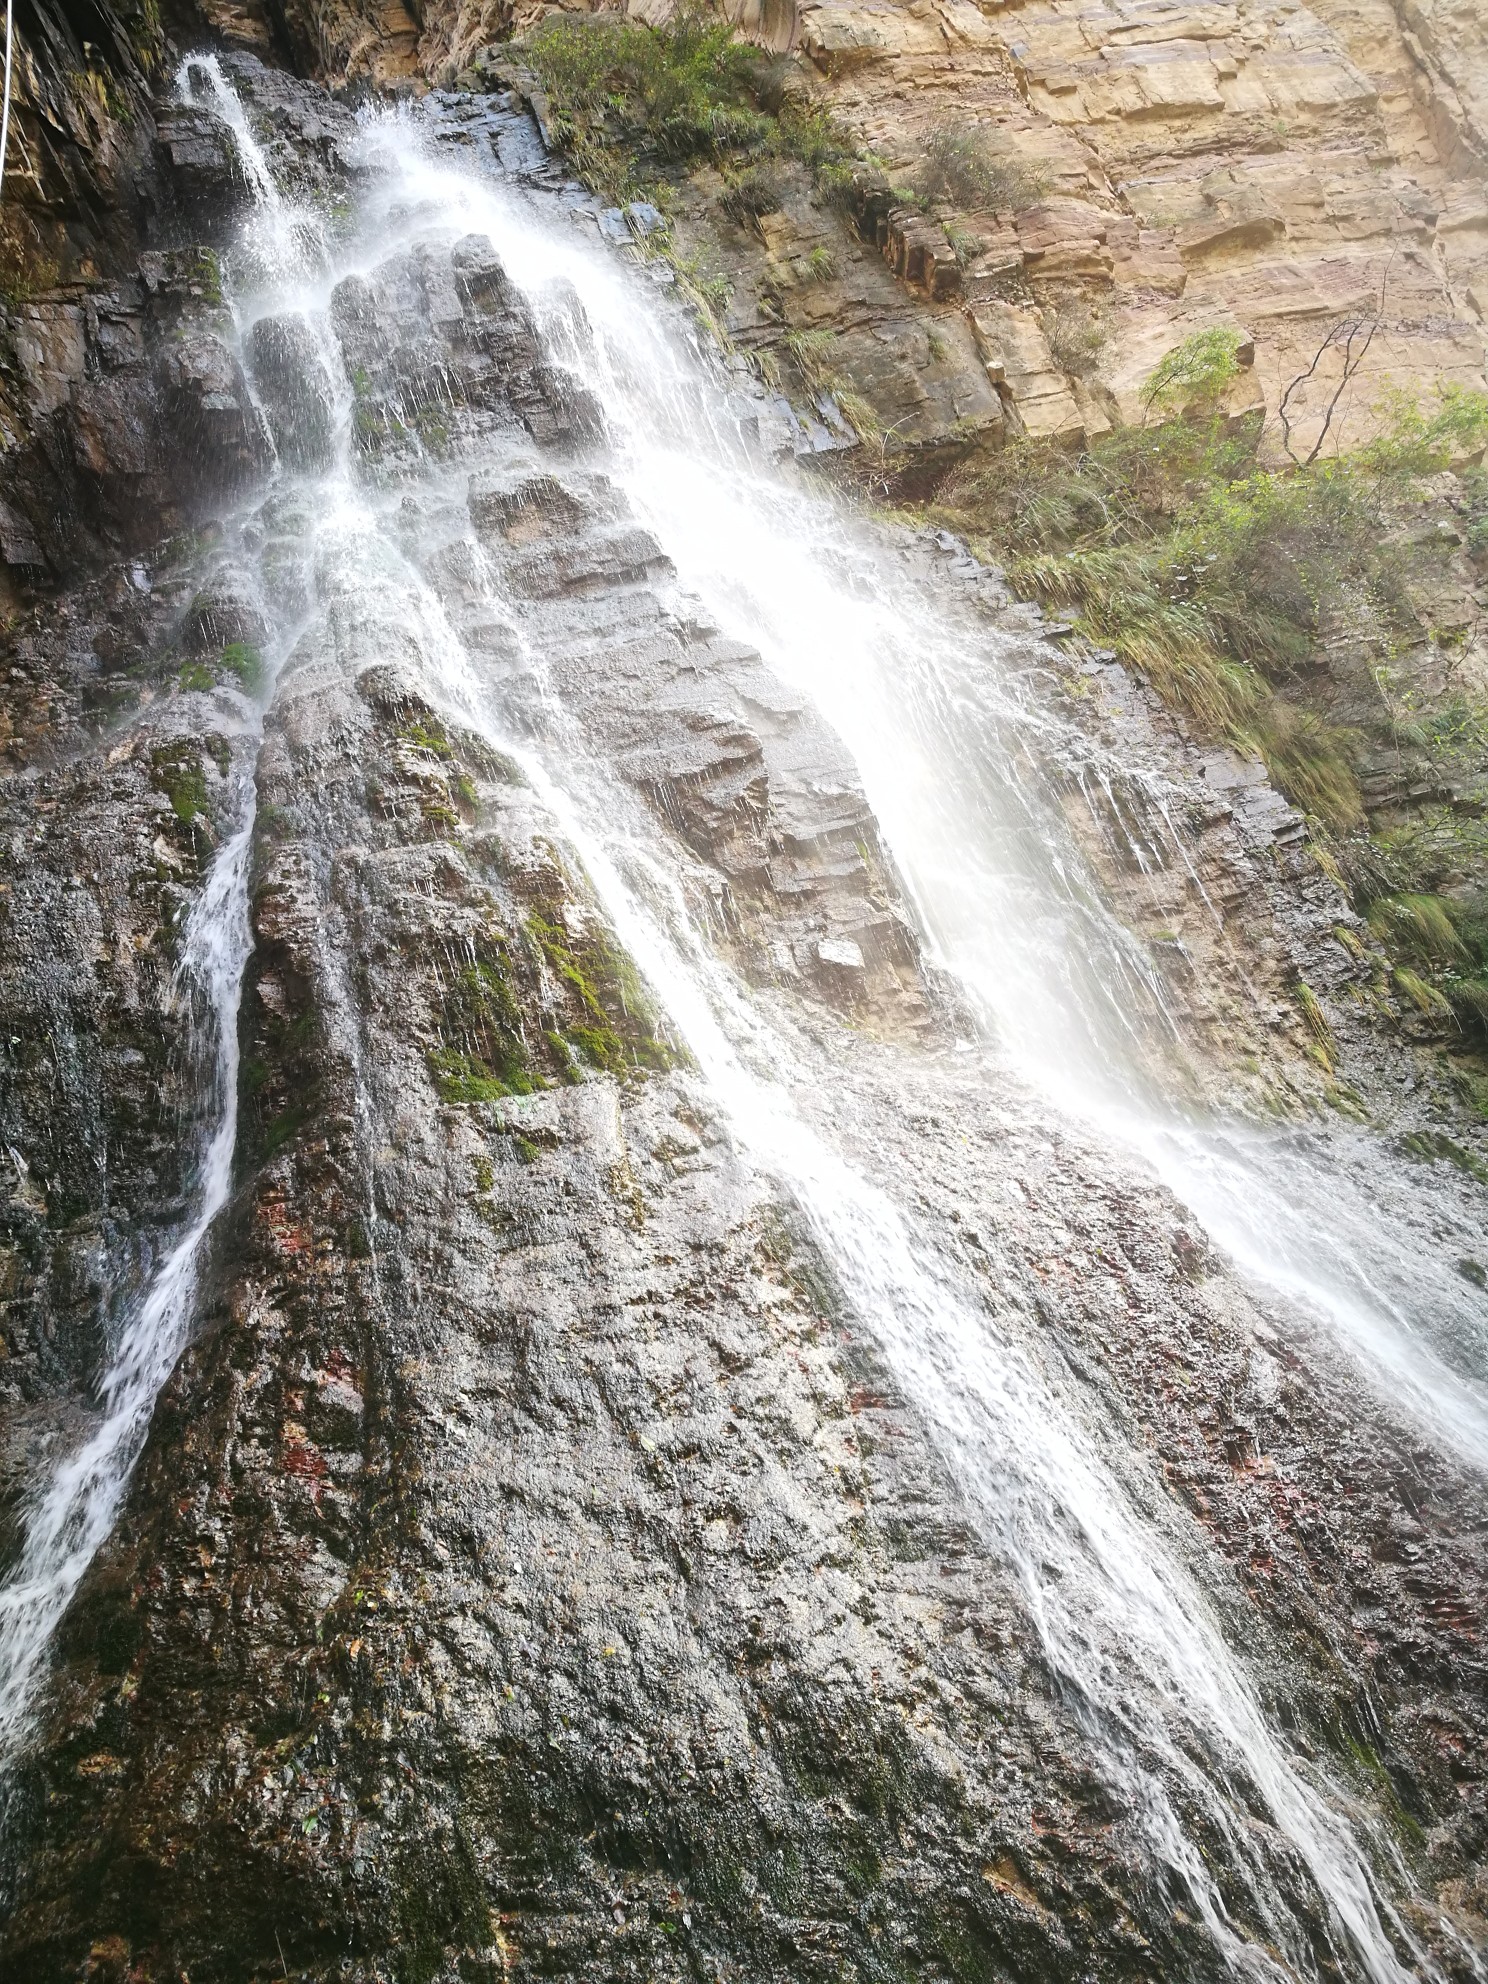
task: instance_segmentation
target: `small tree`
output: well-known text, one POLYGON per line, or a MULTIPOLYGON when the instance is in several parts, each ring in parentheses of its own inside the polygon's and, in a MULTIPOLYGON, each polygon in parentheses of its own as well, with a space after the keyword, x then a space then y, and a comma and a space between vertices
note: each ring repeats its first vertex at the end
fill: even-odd
POLYGON ((1191 334, 1161 360, 1149 380, 1143 397, 1146 416, 1170 419, 1193 405, 1212 406, 1238 374, 1242 334, 1232 326, 1215 325, 1191 334))
POLYGON ((1289 383, 1277 407, 1283 446, 1290 459, 1299 466, 1309 466, 1318 461, 1347 388, 1364 363, 1381 323, 1378 315, 1372 311, 1336 322, 1326 334, 1307 368, 1289 383), (1342 363, 1339 377, 1326 406, 1320 429, 1308 453, 1300 457, 1293 445, 1294 426, 1301 417, 1300 406, 1294 408, 1294 401, 1302 394, 1330 351, 1341 353, 1342 363))

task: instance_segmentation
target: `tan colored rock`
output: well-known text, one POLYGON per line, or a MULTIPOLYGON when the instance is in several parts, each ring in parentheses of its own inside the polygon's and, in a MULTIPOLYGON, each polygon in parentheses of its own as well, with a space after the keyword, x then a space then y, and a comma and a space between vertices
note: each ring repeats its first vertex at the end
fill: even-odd
MULTIPOLYGON (((1122 407, 1185 327, 1236 320, 1256 335, 1259 353, 1245 393, 1262 393, 1271 412, 1336 324, 1371 311, 1382 319, 1366 361, 1349 388, 1341 434, 1362 438, 1384 387, 1484 383, 1482 327, 1488 286, 1487 176, 1478 164, 1465 176, 1466 96, 1440 84, 1449 62, 1485 76, 1483 12, 1475 4, 1426 9, 1414 23, 1389 0, 1247 0, 1193 6, 1158 0, 1070 8, 1055 0, 1032 0, 988 13, 1008 68, 1000 73, 984 47, 935 62, 909 24, 914 6, 874 13, 880 51, 825 84, 837 106, 895 166, 910 167, 924 131, 941 121, 978 124, 995 152, 1055 166, 1057 190, 1011 224, 968 221, 987 245, 964 277, 969 306, 985 325, 984 292, 990 284, 1008 304, 1019 280, 1060 294, 1111 291, 1126 299, 1101 362, 1099 382, 1122 407)), ((1041 422, 1071 432, 1078 412, 1072 382, 1052 393, 1043 366, 1023 358, 1041 422)), ((1332 391, 1324 363, 1310 395, 1322 406, 1332 391)))
POLYGON ((881 252, 900 280, 938 302, 957 294, 961 288, 961 269, 943 226, 931 217, 900 208, 887 216, 882 231, 881 252))
POLYGON ((1405 44, 1429 78, 1430 98, 1439 127, 1442 123, 1471 162, 1481 165, 1488 150, 1488 18, 1478 0, 1396 0, 1405 44))
MULTIPOLYGON (((1331 432, 1361 439, 1385 387, 1431 390, 1450 381, 1482 386, 1488 271, 1488 7, 1464 0, 982 0, 719 0, 726 14, 767 47, 797 49, 827 104, 896 172, 911 173, 936 125, 978 126, 995 156, 1042 173, 1048 189, 1021 214, 957 216, 963 273, 938 216, 892 211, 868 228, 902 285, 902 306, 812 282, 804 258, 822 244, 841 260, 840 232, 824 223, 814 240, 768 241, 760 323, 840 328, 893 402, 893 423, 923 442, 949 411, 940 383, 914 387, 911 334, 916 297, 942 310, 962 293, 969 363, 991 352, 1003 394, 1028 430, 1072 436, 1137 404, 1150 369, 1187 329, 1222 321, 1243 324, 1258 348, 1243 387, 1271 411, 1339 327, 1368 316, 1380 320, 1331 432), (1094 376, 1078 384, 1057 371, 1036 307, 1087 295, 1114 298, 1113 328, 1094 376)), ((326 74, 394 81, 409 71, 410 0, 289 0, 290 32, 314 33, 326 74)), ((430 78, 537 16, 540 0, 421 0, 416 60, 430 78)), ((1318 422, 1336 385, 1327 353, 1291 405, 1318 422)), ((645 19, 665 14, 675 0, 626 0, 645 19)))
POLYGON ((1112 282, 1115 258, 1107 242, 1114 217, 1084 201, 1063 198, 1045 202, 1017 216, 1017 235, 1023 250, 1024 268, 1030 279, 1075 279, 1102 285, 1112 282))
POLYGON ((1085 437, 1086 423, 1070 383, 1053 360, 1040 314, 1034 306, 989 300, 973 308, 972 321, 987 375, 1004 393, 1022 430, 1031 436, 1079 442, 1085 437))

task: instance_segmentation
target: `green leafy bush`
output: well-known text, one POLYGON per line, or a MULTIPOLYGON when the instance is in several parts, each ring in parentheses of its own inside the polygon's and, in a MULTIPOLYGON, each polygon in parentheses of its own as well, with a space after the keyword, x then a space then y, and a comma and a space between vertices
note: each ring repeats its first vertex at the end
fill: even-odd
POLYGON ((1153 372, 1144 397, 1148 409, 1178 410, 1192 403, 1211 405, 1239 373, 1238 355, 1243 341, 1240 332, 1232 327, 1213 326, 1192 334, 1162 359, 1153 372))
POLYGON ((668 25, 656 29, 614 14, 548 16, 518 48, 548 97, 550 129, 588 182, 617 200, 642 189, 651 168, 688 165, 703 159, 740 162, 771 155, 801 161, 819 178, 846 169, 854 154, 854 145, 825 110, 789 87, 800 69, 790 58, 772 57, 737 39, 733 28, 701 8, 685 8, 668 25))
POLYGON ((624 153, 642 151, 662 162, 682 162, 722 152, 761 150, 771 135, 772 119, 759 109, 751 86, 761 67, 757 53, 737 41, 731 27, 699 12, 686 11, 661 31, 613 14, 586 16, 555 14, 540 23, 522 50, 549 98, 550 124, 556 138, 608 190, 615 190, 634 170, 624 153))

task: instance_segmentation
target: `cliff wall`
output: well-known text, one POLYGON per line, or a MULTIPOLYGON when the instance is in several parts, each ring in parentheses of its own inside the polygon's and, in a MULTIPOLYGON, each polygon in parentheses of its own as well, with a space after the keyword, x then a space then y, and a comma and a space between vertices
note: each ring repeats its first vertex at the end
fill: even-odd
MULTIPOLYGON (((1235 1933, 1321 1978, 1369 1975, 1243 1754, 1200 1778, 1205 1725, 1123 1723, 1146 1683, 1144 1643, 1104 1639, 1112 1580, 1028 1458, 1066 1414, 1201 1619, 1220 1620, 1300 1776, 1343 1786, 1408 1969, 1470 1979, 1485 1935, 1482 1473, 1425 1435, 1327 1329, 1244 1281, 1137 1160, 1062 1122, 990 1052, 963 1052, 964 1013, 930 964, 848 752, 759 654, 717 629, 624 495, 601 400, 558 364, 513 263, 416 201, 377 213, 348 103, 312 80, 394 90, 491 70, 509 14, 284 7, 93 34, 22 10, 21 157, 1 351, 6 599, 0 908, 2 1561, 16 1564, 37 1485, 99 1420, 98 1380, 194 1194, 218 1041, 179 966, 186 926, 230 834, 252 817, 236 1164, 184 1346, 111 1534, 63 1614, 4 1815, 6 1969, 36 1980, 877 1979, 1220 1978, 1230 1961, 1190 1890, 1154 1876, 1154 1800, 1211 1856, 1235 1933), (796 1065, 803 1119, 885 1189, 913 1180, 914 1219, 986 1327, 991 1371, 1040 1373, 1039 1408, 976 1469, 955 1413, 869 1326, 818 1221, 757 1162, 652 997, 541 776, 502 740, 544 740, 656 857, 796 1065), (215 37, 259 144, 323 231, 325 311, 348 390, 349 476, 326 501, 329 372, 294 310, 235 319, 231 280, 254 189, 221 117, 170 84, 190 36, 215 37)), ((990 245, 935 296, 933 236, 913 266, 787 175, 779 207, 740 223, 707 166, 676 189, 679 261, 706 252, 734 275, 723 326, 746 349, 835 324, 859 389, 937 461, 1039 432, 1091 434, 1187 323, 1213 308, 1249 331, 1262 394, 1399 247, 1400 350, 1420 383, 1479 376, 1470 195, 1481 111, 1458 74, 1471 14, 1124 16, 858 8, 763 20, 890 162, 944 113, 984 115, 1054 175, 1034 208, 976 218, 990 245), (1061 373, 1048 349, 1046 280, 1099 298, 1115 320, 1095 373, 1061 373), (1260 312, 1301 273, 1313 317, 1260 312)), ((1217 1066, 1240 1028, 1270 1096, 1300 1111, 1323 1087, 1295 980, 1318 981, 1352 1071, 1387 1130, 1428 1139, 1410 1209, 1471 1301, 1483 1275, 1470 1124, 1441 1117, 1431 1052, 1363 1003, 1346 897, 1255 765, 1205 745, 1107 656, 1058 646, 959 545, 886 522, 875 542, 905 599, 963 603, 1032 686, 1182 797, 1195 864, 1144 870, 1139 780, 1091 811, 1076 750, 1051 776, 1131 923, 1218 931, 1171 952, 1175 1000, 1217 1066)), ((550 157, 520 99, 490 87, 450 93, 440 140, 496 160, 534 211, 600 239, 617 217, 550 157)), ((828 466, 854 453, 810 392, 752 388, 751 418, 828 466)))

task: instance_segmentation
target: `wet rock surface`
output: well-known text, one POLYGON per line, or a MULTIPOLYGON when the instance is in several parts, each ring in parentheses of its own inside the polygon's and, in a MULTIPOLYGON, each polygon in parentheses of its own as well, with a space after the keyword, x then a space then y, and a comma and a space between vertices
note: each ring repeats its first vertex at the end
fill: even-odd
POLYGON ((57 1412, 71 1426, 164 1242, 190 1205, 206 1068, 196 1041, 202 1017, 195 990, 177 976, 183 933, 207 865, 240 814, 256 716, 204 610, 206 558, 178 547, 141 559, 11 621, 0 708, 5 770, 0 785, 0 1184, 5 1211, 0 1250, 0 1392, 21 1448, 0 1435, 0 1515, 7 1558, 18 1501, 35 1482, 31 1441, 57 1412))
POLYGON ((1485 1818, 1483 1665, 1476 1622, 1484 1588, 1485 1499, 1482 1484, 1389 1414, 1388 1393, 1370 1386, 1330 1332, 1248 1291, 1180 1211, 1077 1137, 1049 1129, 1013 1087, 966 1077, 955 1060, 920 1065, 908 1108, 902 1071, 882 1049, 877 1073, 853 1093, 854 1140, 866 1164, 926 1179, 916 1205, 964 1270, 987 1286, 990 1307, 1020 1287, 1039 1317, 1042 1354, 1067 1374, 1085 1416, 1114 1430, 1110 1450, 1125 1452, 1128 1493, 1149 1510, 1166 1490, 1232 1573, 1213 1587, 1218 1604, 1243 1608, 1242 1639, 1274 1714, 1314 1757, 1367 1798, 1389 1781, 1394 1823, 1426 1860, 1465 1933, 1483 1906, 1480 1865, 1485 1818))
MULTIPOLYGON (((716 902, 718 944, 803 1048, 802 1104, 876 1177, 913 1177, 912 1209, 1000 1328, 1015 1328, 1227 1626, 1289 1742, 1355 1798, 1414 1933, 1463 1980, 1485 1932, 1482 1487, 1405 1429, 1325 1335, 1252 1298, 1157 1185, 1045 1115, 999 1067, 957 1056, 843 747, 742 645, 686 610, 664 555, 606 477, 604 406, 560 366, 488 240, 432 237, 343 280, 331 301, 360 483, 385 527, 374 567, 322 537, 313 485, 335 428, 305 417, 318 358, 295 319, 262 317, 241 349, 211 322, 158 357, 141 305, 138 366, 214 416, 193 430, 216 465, 200 496, 163 492, 108 428, 90 495, 97 577, 44 596, 10 637, 0 1141, 16 1150, 2 1276, 11 1496, 75 1423, 110 1327, 187 1192, 205 1088, 171 969, 181 918, 242 796, 265 655, 285 650, 259 746, 236 1192, 213 1240, 195 1340, 165 1390, 121 1522, 64 1618, 38 1732, 6 1812, 7 1966, 39 1979, 877 1978, 1139 1979, 1227 1974, 1210 1936, 1154 1875, 1147 1835, 1043 1654, 1023 1586, 904 1386, 850 1311, 802 1217, 744 1162, 695 1068, 640 984, 555 818, 504 748, 454 709, 441 641, 451 632, 516 748, 563 719, 672 849, 687 890, 716 902), (174 567, 134 550, 180 525, 222 511, 174 567)), ((1244 773, 1187 762, 1187 804, 1214 788, 1202 880, 1229 868, 1228 920, 1274 951, 1239 970, 1184 931, 1192 1028, 1218 1034, 1262 981, 1289 1066, 1302 1047, 1284 988, 1320 954, 1335 903, 1290 873, 1289 819, 1244 773)), ((237 64, 279 160, 339 191, 347 123, 317 90, 237 64)), ((185 119, 161 136, 189 197, 232 211, 219 125, 185 119)), ((1252 1817, 1325 1978, 1358 1975, 1260 1809, 1252 1817)), ((1097 675, 1089 735, 1180 756, 1129 684, 1097 675)), ((81 433, 87 364, 28 373, 35 417, 81 433)), ((1166 899, 1131 919, 1200 918, 1190 873, 1141 878, 1166 899)), ((43 525, 23 515, 55 576, 83 554, 43 525)), ((953 546, 895 552, 943 585, 953 546)), ((1024 621, 1030 672, 1065 670, 1024 621)), ((511 112, 503 141, 552 176, 511 112)))
POLYGON ((545 850, 530 796, 457 735, 436 767, 474 787, 479 815, 467 832, 426 831, 429 777, 399 740, 434 719, 412 695, 348 677, 364 654, 292 663, 271 718, 259 775, 275 824, 255 892, 256 954, 247 1007, 261 1164, 233 1213, 231 1255, 199 1341, 163 1400, 129 1520, 68 1614, 58 1692, 29 1792, 50 1814, 27 1859, 7 1948, 29 1974, 65 1976, 100 1942, 150 1971, 252 1977, 282 1959, 308 1975, 467 1974, 795 1977, 825 1962, 870 1975, 882 1951, 933 1976, 1024 1953, 1039 1975, 1083 1975, 1100 1921, 1107 1975, 1135 1975, 1167 1923, 1133 1924, 1098 1787, 1068 1753, 1079 1745, 1030 1658, 1003 1576, 968 1531, 948 1479, 865 1348, 846 1346, 823 1304, 822 1266, 734 1158, 706 1099, 685 1073, 608 1078, 477 1104, 440 1102, 436 1072, 461 960, 521 942, 522 910, 575 892, 545 850))

